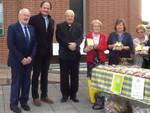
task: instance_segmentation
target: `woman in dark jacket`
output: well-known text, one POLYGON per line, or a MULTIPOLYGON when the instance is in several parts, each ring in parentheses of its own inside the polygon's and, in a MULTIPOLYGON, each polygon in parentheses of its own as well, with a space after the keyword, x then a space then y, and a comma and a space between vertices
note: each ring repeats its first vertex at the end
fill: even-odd
POLYGON ((146 46, 149 46, 148 57, 147 59, 143 58, 143 61, 142 68, 150 69, 150 35, 149 33, 147 44, 146 42, 146 46))
POLYGON ((120 19, 120 18, 116 20, 115 28, 115 32, 110 33, 110 34, 107 41, 109 52, 109 65, 114 65, 112 64, 118 65, 120 60, 120 58, 130 58, 130 55, 133 49, 133 41, 131 37, 130 33, 126 32, 126 28, 125 24, 124 19, 120 19))

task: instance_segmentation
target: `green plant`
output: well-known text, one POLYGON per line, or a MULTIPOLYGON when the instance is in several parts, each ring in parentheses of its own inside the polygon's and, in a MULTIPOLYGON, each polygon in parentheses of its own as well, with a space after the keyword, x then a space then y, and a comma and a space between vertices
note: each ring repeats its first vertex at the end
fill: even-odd
POLYGON ((142 24, 147 25, 150 23, 147 21, 142 21, 142 24))

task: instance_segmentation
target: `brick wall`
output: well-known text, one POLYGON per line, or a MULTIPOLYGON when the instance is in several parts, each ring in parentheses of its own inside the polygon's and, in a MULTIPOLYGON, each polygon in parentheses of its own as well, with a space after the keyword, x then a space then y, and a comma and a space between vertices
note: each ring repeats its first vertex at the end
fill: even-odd
MULTIPOLYGON (((102 32, 104 32, 108 37, 108 34, 114 30, 114 26, 115 20, 119 17, 121 17, 125 19, 127 24, 127 29, 134 37, 135 35, 135 26, 139 23, 141 22, 141 0, 87 0, 87 32, 91 31, 90 30, 90 21, 96 18, 100 19, 103 23, 102 32)), ((7 32, 8 25, 9 25, 16 22, 17 20, 17 16, 19 9, 24 8, 29 8, 32 13, 32 15, 37 14, 39 11, 39 7, 42 0, 0 0, 0 1, 4 3, 4 27, 5 31, 4 32, 4 36, 1 36, 0 39, 0 64, 5 64, 7 63, 8 51, 6 42, 7 32)), ((51 0, 53 5, 53 8, 51 12, 52 17, 55 19, 55 23, 58 23, 64 21, 64 11, 69 8, 69 0, 51 0)), ((54 42, 56 41, 54 37, 54 42)))
MULTIPOLYGON (((0 2, 3 2, 4 8, 4 36, 0 36, 0 64, 5 64, 7 63, 8 53, 6 38, 7 36, 7 30, 9 25, 16 22, 17 21, 17 17, 19 9, 24 8, 29 8, 32 13, 32 15, 36 14, 38 13, 40 8, 40 4, 42 0, 0 0, 0 2)), ((53 8, 51 12, 52 18, 56 19, 55 20, 55 23, 58 23, 64 21, 64 14, 65 10, 69 8, 69 0, 51 0, 53 5, 53 8)), ((55 43, 55 38, 54 41, 55 43)))
POLYGON ((138 25, 136 24, 141 24, 141 17, 142 19, 141 14, 141 1, 143 0, 129 0, 129 14, 128 18, 129 18, 128 22, 129 28, 128 29, 132 34, 133 38, 134 37, 136 36, 135 27, 138 25))
POLYGON ((17 0, 2 0, 4 7, 4 36, 0 37, 0 64, 6 64, 7 61, 8 51, 6 43, 7 29, 9 24, 16 22, 17 17, 17 13, 18 7, 17 8, 18 4, 17 6, 17 0))
POLYGON ((101 20, 103 23, 102 32, 103 32, 108 36, 110 32, 114 31, 114 25, 117 18, 124 18, 126 22, 127 27, 127 31, 128 31, 133 35, 131 36, 135 37, 135 28, 137 24, 141 23, 141 0, 87 0, 87 23, 88 31, 92 30, 91 29, 90 25, 89 25, 92 20, 96 18, 101 20))

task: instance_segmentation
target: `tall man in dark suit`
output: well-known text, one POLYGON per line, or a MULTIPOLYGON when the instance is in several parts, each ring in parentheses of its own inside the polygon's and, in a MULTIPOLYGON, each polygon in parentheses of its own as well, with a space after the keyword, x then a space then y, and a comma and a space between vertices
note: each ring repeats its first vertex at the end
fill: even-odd
POLYGON ((8 66, 12 67, 11 68, 11 72, 12 78, 11 86, 10 103, 10 107, 13 112, 17 113, 21 113, 21 111, 19 107, 18 106, 18 102, 20 102, 21 106, 24 110, 29 111, 30 109, 30 108, 27 103, 29 97, 30 81, 30 77, 32 66, 32 62, 33 58, 35 55, 36 47, 36 43, 35 39, 34 30, 32 26, 30 25, 28 25, 29 17, 30 19, 30 14, 29 10, 24 8, 19 11, 18 18, 19 22, 16 23, 9 26, 8 29, 7 43, 9 51, 8 62, 8 66))
POLYGON ((83 39, 82 36, 82 32, 80 24, 74 22, 75 13, 71 10, 67 10, 65 13, 65 22, 61 23, 57 25, 56 34, 56 38, 59 44, 59 54, 60 72, 60 87, 62 95, 61 103, 62 102, 66 102, 68 99, 69 96, 71 100, 75 102, 79 102, 80 101, 76 98, 76 94, 78 90, 79 74, 79 70, 80 52, 80 45, 83 39), (68 82, 70 81, 70 83, 68 82), (70 80, 69 79, 70 77, 70 80))
POLYGON ((52 52, 52 43, 53 39, 54 25, 54 21, 49 14, 52 7, 51 2, 47 0, 45 0, 41 2, 40 9, 40 13, 37 15, 31 17, 29 23, 34 26, 35 30, 35 32, 37 43, 37 49, 35 59, 33 66, 32 84, 32 93, 33 101, 34 105, 39 106, 41 106, 41 103, 39 98, 38 89, 38 82, 40 74, 41 74, 41 85, 40 83, 41 89, 41 100, 47 103, 53 103, 53 102, 50 98, 49 99, 47 94, 48 92, 48 72, 50 63, 50 59, 52 52))

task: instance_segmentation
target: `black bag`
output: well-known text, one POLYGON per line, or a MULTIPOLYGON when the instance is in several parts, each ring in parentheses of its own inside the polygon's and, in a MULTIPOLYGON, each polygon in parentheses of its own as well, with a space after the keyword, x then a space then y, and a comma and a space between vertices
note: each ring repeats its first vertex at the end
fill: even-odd
POLYGON ((90 77, 91 79, 92 70, 93 68, 101 64, 104 65, 104 62, 101 62, 99 58, 98 52, 99 51, 95 49, 94 52, 94 56, 93 61, 87 64, 88 68, 87 73, 87 77, 90 77))
POLYGON ((99 110, 104 108, 105 97, 103 95, 102 97, 100 93, 96 93, 94 97, 95 98, 95 102, 92 107, 94 110, 99 110))

